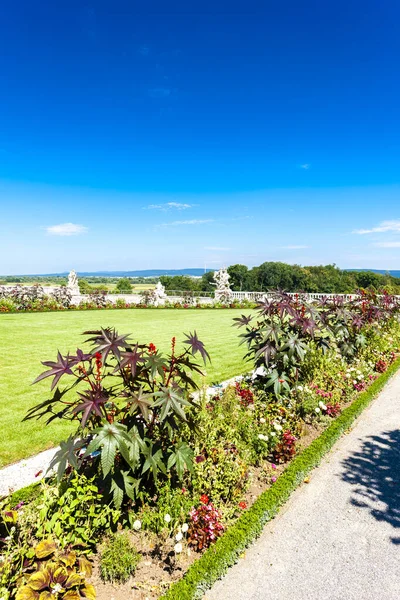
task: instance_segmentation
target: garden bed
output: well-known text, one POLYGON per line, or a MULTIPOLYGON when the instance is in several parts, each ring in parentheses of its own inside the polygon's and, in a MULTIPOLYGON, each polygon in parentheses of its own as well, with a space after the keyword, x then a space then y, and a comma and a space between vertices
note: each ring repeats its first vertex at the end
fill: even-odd
POLYGON ((237 317, 234 322, 244 329, 242 337, 255 364, 252 374, 229 388, 198 397, 192 395, 195 385, 191 375, 200 369, 193 356, 208 360, 207 350, 194 332, 186 336, 186 350, 176 351, 174 338, 169 356, 161 355, 153 344, 135 345, 113 330, 88 331, 94 349, 90 353, 62 356, 45 364, 49 369, 37 379, 53 377, 53 396, 30 411, 29 417, 80 419, 77 433, 62 445, 57 466, 60 483, 44 483, 37 498, 22 505, 16 496, 3 502, 3 531, 9 534, 3 541, 2 586, 7 580, 14 598, 16 587, 22 587, 17 600, 32 600, 29 591, 43 575, 32 575, 38 569, 48 577, 40 587, 61 600, 94 599, 94 582, 98 598, 167 598, 171 600, 201 598, 203 592, 233 564, 295 489, 399 367, 400 328, 399 319, 400 308, 394 298, 363 295, 346 305, 340 300, 315 306, 282 295, 261 305, 257 317, 237 317), (55 565, 69 560, 71 576, 59 583, 52 579, 55 565), (64 393, 81 389, 75 401, 64 401, 64 393), (94 573, 83 558, 76 567, 79 554, 92 557, 94 573), (59 378, 72 381, 70 386, 59 387, 59 378), (31 546, 38 548, 35 560, 31 546))

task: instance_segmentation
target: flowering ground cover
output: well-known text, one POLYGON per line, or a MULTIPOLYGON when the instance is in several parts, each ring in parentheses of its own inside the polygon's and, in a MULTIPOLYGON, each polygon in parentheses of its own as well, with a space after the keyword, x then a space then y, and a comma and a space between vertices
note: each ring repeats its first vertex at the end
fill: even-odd
POLYGON ((50 391, 44 400, 29 410, 26 419, 39 418, 43 424, 66 418, 76 426, 72 435, 63 442, 54 462, 58 476, 35 490, 36 498, 21 494, 2 500, 0 527, 0 584, 5 600, 40 600, 54 597, 64 600, 126 598, 134 588, 137 599, 165 597, 170 600, 200 598, 201 592, 238 556, 306 474, 369 401, 382 380, 397 367, 400 344, 400 307, 394 297, 363 294, 347 304, 341 298, 308 305, 300 299, 278 293, 275 299, 262 302, 256 314, 235 316, 247 358, 252 361, 253 371, 235 385, 210 395, 192 395, 197 388, 194 375, 209 364, 209 350, 193 327, 185 334, 179 347, 173 335, 168 350, 162 352, 153 341, 142 341, 111 328, 86 330, 87 346, 70 354, 62 353, 44 362, 45 369, 37 378, 38 385, 47 380, 50 391), (171 586, 188 569, 187 577, 171 586))
POLYGON ((238 314, 238 310, 211 311, 195 310, 133 310, 116 310, 103 312, 95 311, 55 313, 15 314, 0 314, 1 343, 0 348, 0 428, 3 433, 0 437, 0 467, 29 456, 57 444, 71 428, 67 422, 53 422, 51 426, 44 428, 41 422, 32 421, 21 423, 26 411, 48 393, 46 383, 35 386, 30 385, 36 377, 39 363, 56 354, 57 350, 73 352, 82 341, 81 333, 86 329, 113 326, 122 331, 130 331, 138 340, 145 339, 154 342, 160 349, 168 349, 172 336, 176 334, 178 345, 183 337, 178 334, 183 331, 196 330, 212 355, 212 361, 205 370, 204 380, 208 383, 225 380, 246 370, 242 349, 238 345, 238 332, 232 325, 232 318, 238 314))

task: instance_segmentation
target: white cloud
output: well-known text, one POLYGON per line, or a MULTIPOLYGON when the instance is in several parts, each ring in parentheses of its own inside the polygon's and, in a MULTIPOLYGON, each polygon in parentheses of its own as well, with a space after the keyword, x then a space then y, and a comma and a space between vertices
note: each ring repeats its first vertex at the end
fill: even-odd
POLYGON ((78 224, 68 223, 56 225, 46 227, 46 230, 49 235, 64 236, 70 236, 82 234, 87 232, 88 228, 82 225, 78 224))
POLYGON ((310 246, 304 245, 286 245, 288 246, 283 246, 280 248, 285 249, 292 250, 303 249, 310 248, 310 246))
POLYGON ((189 204, 185 203, 171 202, 166 202, 168 203, 160 204, 156 204, 148 205, 147 207, 143 207, 144 209, 155 210, 160 210, 164 211, 176 209, 174 210, 185 210, 193 207, 194 205, 189 204))
POLYGON ((361 235, 373 233, 396 232, 400 232, 400 220, 392 220, 388 221, 383 221, 377 226, 370 229, 364 229, 354 230, 352 233, 361 235))
POLYGON ((213 219, 194 219, 190 220, 176 221, 169 223, 163 224, 164 226, 173 225, 171 226, 190 225, 195 225, 208 223, 213 222, 213 219))
POLYGON ((374 243, 373 245, 377 247, 388 248, 400 248, 400 241, 394 242, 382 242, 374 243))
POLYGON ((309 170, 311 166, 311 164, 307 163, 305 163, 300 165, 300 168, 304 170, 309 170))
POLYGON ((224 247, 205 247, 205 250, 216 251, 230 251, 231 249, 232 248, 224 247))

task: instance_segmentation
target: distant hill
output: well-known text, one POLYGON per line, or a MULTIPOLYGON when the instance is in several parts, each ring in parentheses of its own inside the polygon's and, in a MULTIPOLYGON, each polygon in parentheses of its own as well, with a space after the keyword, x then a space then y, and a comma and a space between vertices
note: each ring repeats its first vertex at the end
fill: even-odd
MULTIPOLYGON (((78 277, 153 277, 157 277, 163 275, 175 276, 176 275, 184 275, 196 277, 202 276, 206 272, 214 271, 214 269, 192 268, 187 269, 171 270, 156 269, 150 270, 124 271, 108 271, 88 272, 78 271, 77 273, 78 277)), ((66 277, 69 272, 64 272, 62 273, 56 273, 38 274, 28 275, 32 277, 38 276, 43 277, 66 277)), ((25 275, 17 275, 21 277, 25 275)))
POLYGON ((394 277, 399 278, 400 278, 400 270, 387 270, 369 269, 366 268, 362 269, 344 269, 347 271, 358 271, 356 272, 368 271, 380 274, 388 274, 394 277))

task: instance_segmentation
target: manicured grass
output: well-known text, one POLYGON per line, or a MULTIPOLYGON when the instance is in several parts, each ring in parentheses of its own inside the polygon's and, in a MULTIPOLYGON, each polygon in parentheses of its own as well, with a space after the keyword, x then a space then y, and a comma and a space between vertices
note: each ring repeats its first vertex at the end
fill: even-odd
POLYGON ((162 350, 169 351, 171 337, 176 336, 178 345, 184 338, 183 333, 196 330, 200 339, 204 342, 212 360, 212 364, 206 367, 205 383, 217 382, 247 371, 244 360, 245 346, 239 346, 239 331, 232 326, 232 319, 240 313, 236 309, 210 310, 178 310, 132 309, 126 310, 8 314, 0 315, 0 427, 2 433, 0 437, 0 467, 29 456, 57 444, 69 431, 71 424, 54 422, 46 427, 43 421, 21 422, 29 408, 48 397, 50 379, 31 386, 31 382, 45 369, 40 362, 44 360, 55 360, 58 348, 62 353, 75 352, 77 345, 81 347, 85 338, 80 334, 84 331, 109 326, 115 327, 121 333, 132 333, 132 340, 147 343, 152 342, 162 350))

